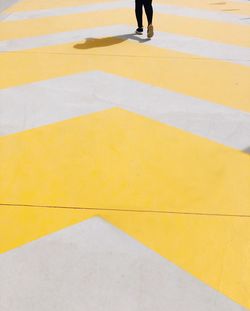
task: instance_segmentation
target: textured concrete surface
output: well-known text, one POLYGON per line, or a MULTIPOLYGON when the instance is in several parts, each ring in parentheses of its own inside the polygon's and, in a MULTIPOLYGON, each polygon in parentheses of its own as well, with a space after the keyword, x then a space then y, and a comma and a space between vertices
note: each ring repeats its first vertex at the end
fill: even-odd
MULTIPOLYGON (((5 10, 9 7, 14 4, 18 1, 20 0, 0 0, 0 13, 5 10)), ((0 19, 1 21, 1 17, 0 15, 0 19)))
POLYGON ((250 66, 250 5, 249 1, 154 0, 155 37, 151 40, 134 34, 136 26, 132 1, 66 0, 21 0, 0 13, 0 205, 0 309, 9 311, 76 310, 242 310, 250 307, 250 156, 250 66))
POLYGON ((40 126, 45 125, 105 109, 117 106, 129 110, 201 136, 228 146, 245 151, 249 144, 250 134, 250 114, 193 97, 184 96, 180 94, 124 78, 99 71, 96 71, 33 83, 22 86, 0 90, 0 110, 2 117, 0 131, 1 135, 14 133, 40 126), (30 117, 26 118, 28 112, 30 117), (81 85, 85 85, 84 90, 81 85))
POLYGON ((96 217, 33 242, 19 249, 15 249, 4 256, 0 257, 0 291, 1 295, 0 304, 1 310, 15 310, 24 311, 34 309, 38 311, 71 310, 98 310, 102 311, 115 310, 127 310, 136 311, 153 310, 160 311, 170 307, 172 311, 241 311, 246 310, 209 287, 140 244, 101 219, 96 217))

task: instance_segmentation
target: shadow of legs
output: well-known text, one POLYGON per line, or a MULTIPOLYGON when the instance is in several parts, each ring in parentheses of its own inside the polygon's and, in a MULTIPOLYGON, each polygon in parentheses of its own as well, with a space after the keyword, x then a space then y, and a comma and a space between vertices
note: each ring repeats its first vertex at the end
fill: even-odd
POLYGON ((84 43, 78 43, 74 45, 74 48, 79 49, 87 49, 105 47, 110 46, 122 43, 123 42, 130 39, 130 40, 134 40, 140 43, 146 42, 150 40, 148 39, 143 39, 138 37, 134 34, 126 34, 122 35, 110 37, 98 38, 86 38, 84 43))

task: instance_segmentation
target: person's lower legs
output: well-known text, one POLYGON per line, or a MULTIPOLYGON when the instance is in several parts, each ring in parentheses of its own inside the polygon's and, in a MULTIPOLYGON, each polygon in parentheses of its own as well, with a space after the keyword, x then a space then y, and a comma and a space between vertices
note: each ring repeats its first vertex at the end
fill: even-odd
POLYGON ((143 26, 143 0, 136 0, 135 3, 135 10, 138 26, 138 28, 142 28, 143 26))
POLYGON ((153 13, 152 0, 143 0, 143 4, 145 9, 145 11, 147 18, 148 22, 148 25, 151 25, 153 20, 153 13))

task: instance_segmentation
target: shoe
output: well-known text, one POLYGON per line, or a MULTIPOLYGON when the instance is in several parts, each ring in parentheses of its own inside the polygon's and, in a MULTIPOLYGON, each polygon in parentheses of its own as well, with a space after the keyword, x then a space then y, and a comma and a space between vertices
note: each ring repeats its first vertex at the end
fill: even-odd
POLYGON ((142 35, 143 33, 143 28, 137 28, 135 33, 138 35, 142 35))
POLYGON ((148 38, 152 38, 154 35, 154 29, 152 24, 151 23, 148 27, 147 32, 147 36, 148 38))

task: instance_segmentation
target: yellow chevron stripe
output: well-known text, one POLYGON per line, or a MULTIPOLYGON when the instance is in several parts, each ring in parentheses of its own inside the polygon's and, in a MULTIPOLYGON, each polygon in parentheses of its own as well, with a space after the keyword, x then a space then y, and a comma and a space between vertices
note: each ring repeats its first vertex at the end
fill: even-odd
POLYGON ((81 117, 40 128, 0 138, 1 150, 0 170, 5 172, 4 177, 0 182, 0 194, 1 202, 38 203, 44 204, 83 205, 98 207, 112 207, 177 211, 190 212, 244 214, 249 213, 250 199, 249 189, 250 183, 250 160, 249 156, 224 146, 193 135, 123 110, 117 108, 81 117), (103 189, 99 189, 102 177, 108 177, 108 182, 103 179, 103 189), (52 180, 55 181, 52 192, 49 185, 52 180), (238 204, 240 195, 245 200, 238 204), (138 170, 138 175, 134 175, 133 169, 138 170), (21 159, 22 169, 18 170, 21 159), (66 134, 60 139, 62 131, 66 134), (148 193, 145 197, 139 194, 148 193), (14 179, 14 185, 9 187, 14 179), (35 158, 37 163, 32 163, 35 158), (97 151, 101 148, 102 152, 97 151))
POLYGON ((102 213, 103 217, 129 234, 144 244, 192 274, 201 280, 247 308, 250 308, 250 264, 249 260, 250 252, 250 223, 249 219, 225 219, 202 217, 194 217, 166 215, 144 214, 132 214, 125 213, 102 213))
POLYGON ((82 211, 76 212, 78 211, 40 208, 29 208, 5 206, 0 206, 0 254, 24 244, 69 226, 93 216, 93 212, 82 211))
POLYGON ((29 0, 21 0, 14 5, 7 9, 6 12, 10 13, 17 12, 21 12, 37 10, 49 9, 58 8, 69 7, 85 5, 97 3, 111 2, 116 0, 108 0, 106 1, 100 0, 52 0, 54 1, 48 0, 39 0, 35 1, 29 0))
MULTIPOLYGON (((0 179, 0 202, 28 203, 52 205, 73 205, 102 208, 138 209, 138 212, 56 209, 0 206, 0 252, 4 252, 45 235, 98 214, 205 282, 246 307, 250 308, 250 221, 248 216, 250 203, 250 157, 244 154, 190 134, 118 109, 107 111, 0 138, 0 172, 4 172, 4 178, 0 179), (193 215, 164 214, 156 212, 187 212, 193 215), (204 215, 212 213, 220 214, 220 216, 204 215), (142 209, 155 212, 142 213, 142 209), (239 214, 232 217, 225 214, 239 214)), ((93 45, 99 44, 98 49, 84 50, 73 48, 73 43, 12 53, 0 54, 0 66, 5 75, 0 75, 0 88, 12 86, 89 70, 102 70, 222 104, 238 109, 249 111, 250 85, 249 68, 238 65, 202 58, 193 58, 186 54, 140 45, 115 38, 108 38, 110 46, 101 47, 108 39, 93 41, 93 45)), ((118 24, 135 24, 134 17, 130 10, 115 10, 108 12, 99 12, 27 21, 1 23, 1 39, 21 38, 82 28, 118 24)), ((161 14, 156 14, 157 29, 228 43, 249 46, 249 26, 235 25, 161 14)), ((21 10, 78 5, 78 0, 33 1, 25 0, 15 6, 21 10)), ((195 0, 189 0, 195 5, 195 0)))
MULTIPOLYGON (((90 28, 118 24, 128 24, 135 25, 135 19, 130 9, 116 9, 118 10, 102 11, 64 16, 50 17, 41 19, 17 21, 13 22, 5 22, 1 24, 0 40, 7 40, 17 38, 23 38, 49 34, 83 28, 90 28)), ((243 46, 250 47, 249 34, 250 30, 250 26, 244 25, 238 25, 199 19, 162 14, 155 14, 155 27, 160 31, 164 31, 207 39, 215 41, 243 46)))
POLYGON ((30 50, 23 53, 8 53, 0 55, 0 61, 1 67, 5 75, 0 77, 0 88, 6 88, 8 87, 84 71, 93 70, 101 70, 169 89, 189 95, 205 99, 235 108, 250 111, 249 99, 250 93, 250 69, 243 66, 204 58, 196 59, 190 58, 190 54, 186 54, 125 41, 115 38, 109 38, 110 45, 101 47, 102 43, 98 40, 93 42, 93 46, 98 43, 98 49, 84 50, 74 48, 74 44, 67 44, 30 50), (159 68, 161 68, 161 75, 159 75, 159 68), (140 57, 136 56, 140 53, 140 57))
POLYGON ((250 268, 248 259, 250 255, 249 250, 250 222, 246 219, 231 219, 213 218, 193 216, 146 214, 126 212, 96 212, 81 210, 69 210, 55 209, 14 207, 2 206, 0 210, 0 222, 1 226, 0 235, 1 242, 0 253, 19 246, 84 220, 92 216, 100 215, 144 244, 191 273, 201 280, 248 308, 250 307, 249 296, 249 278, 250 268))
MULTIPOLYGON (((250 13, 250 8, 249 3, 236 2, 228 1, 218 1, 210 2, 212 1, 188 0, 158 0, 154 3, 171 4, 176 6, 180 6, 195 8, 199 8, 214 11, 221 11, 229 13, 246 15, 250 13)), ((59 8, 66 7, 70 7, 88 4, 99 3, 111 2, 115 0, 99 1, 101 0, 70 0, 72 1, 64 0, 56 0, 52 1, 48 0, 39 0, 35 1, 29 0, 22 0, 5 11, 11 13, 16 12, 20 12, 37 10, 59 8)))
POLYGON ((249 214, 250 197, 249 193, 250 181, 250 160, 249 156, 209 141, 119 109, 113 109, 106 111, 62 122, 30 131, 0 138, 0 169, 5 172, 4 180, 0 180, 0 194, 1 202, 71 206, 79 206, 139 210, 135 212, 82 211, 58 210, 35 208, 5 207, 0 209, 1 228, 0 232, 2 252, 69 225, 97 214, 102 216, 143 243, 187 270, 203 281, 249 308, 250 282, 249 278, 250 266, 248 262, 250 247, 250 235, 249 218, 219 216, 177 215, 139 212, 143 210, 201 213, 232 214, 249 214))

